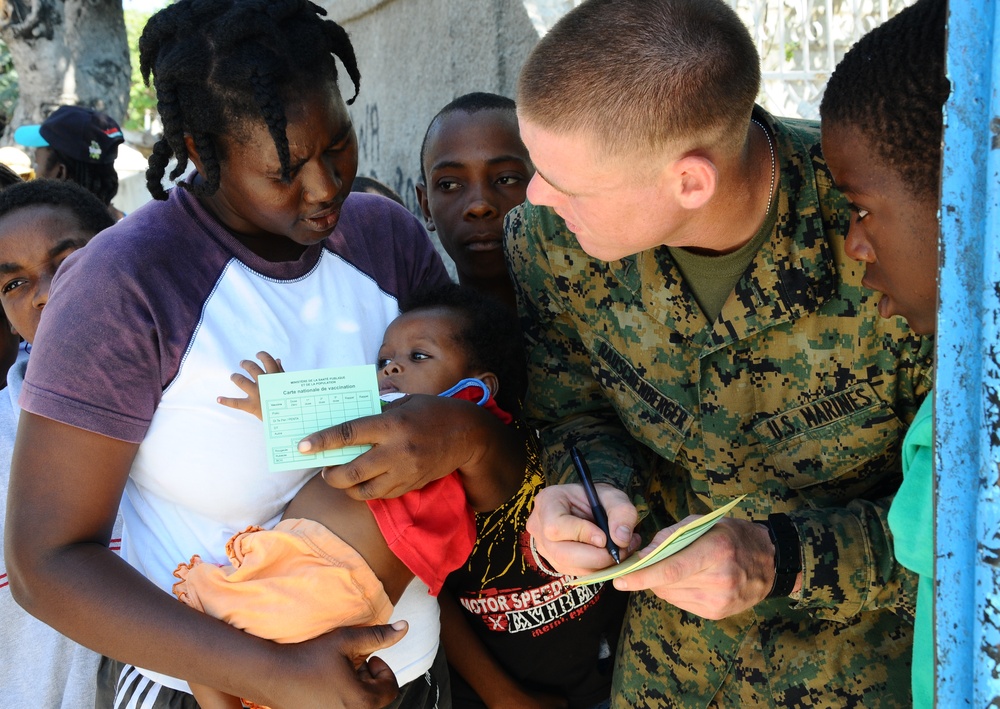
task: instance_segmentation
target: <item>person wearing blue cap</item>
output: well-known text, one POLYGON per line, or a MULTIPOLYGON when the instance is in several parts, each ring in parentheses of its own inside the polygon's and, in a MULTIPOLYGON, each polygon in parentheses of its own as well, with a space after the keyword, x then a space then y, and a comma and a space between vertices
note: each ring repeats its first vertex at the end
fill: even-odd
POLYGON ((124 142, 122 130, 116 121, 104 113, 80 106, 60 106, 42 124, 21 126, 15 130, 14 140, 21 145, 35 148, 35 169, 37 177, 42 178, 72 181, 82 186, 100 198, 116 221, 125 215, 110 204, 118 189, 118 175, 113 166, 118 154, 118 146, 124 142))

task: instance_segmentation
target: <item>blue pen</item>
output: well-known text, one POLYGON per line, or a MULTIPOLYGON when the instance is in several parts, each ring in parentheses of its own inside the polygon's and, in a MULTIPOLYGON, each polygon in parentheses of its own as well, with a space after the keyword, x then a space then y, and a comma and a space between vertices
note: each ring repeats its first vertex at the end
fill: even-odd
POLYGON ((612 539, 609 528, 609 524, 606 512, 598 498, 597 493, 591 478, 588 466, 575 446, 571 446, 570 451, 573 462, 585 490, 596 525, 605 533, 607 549, 615 562, 620 563, 619 550, 612 539))

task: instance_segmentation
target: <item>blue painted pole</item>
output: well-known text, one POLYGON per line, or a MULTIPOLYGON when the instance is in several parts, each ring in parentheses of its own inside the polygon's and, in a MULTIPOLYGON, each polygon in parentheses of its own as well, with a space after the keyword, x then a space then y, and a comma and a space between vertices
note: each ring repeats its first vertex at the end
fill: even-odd
POLYGON ((954 89, 945 109, 945 139, 941 206, 942 242, 935 398, 936 542, 935 638, 937 707, 1000 707, 1000 98, 1000 49, 998 0, 951 0, 948 27, 948 73, 954 89))

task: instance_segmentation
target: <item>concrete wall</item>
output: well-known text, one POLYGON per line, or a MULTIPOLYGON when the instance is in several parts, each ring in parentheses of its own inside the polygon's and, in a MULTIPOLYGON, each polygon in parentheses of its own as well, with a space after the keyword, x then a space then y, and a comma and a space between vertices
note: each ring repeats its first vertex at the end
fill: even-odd
MULTIPOLYGON (((362 76, 362 90, 351 110, 359 141, 359 173, 377 178, 398 192, 412 212, 420 214, 413 187, 419 176, 419 148, 429 120, 449 101, 467 92, 481 90, 513 97, 520 68, 539 36, 540 17, 536 6, 573 5, 569 0, 552 0, 542 3, 517 0, 326 0, 323 4, 333 18, 350 33, 362 76)), ((349 79, 342 72, 340 81, 345 94, 349 91, 349 79)))

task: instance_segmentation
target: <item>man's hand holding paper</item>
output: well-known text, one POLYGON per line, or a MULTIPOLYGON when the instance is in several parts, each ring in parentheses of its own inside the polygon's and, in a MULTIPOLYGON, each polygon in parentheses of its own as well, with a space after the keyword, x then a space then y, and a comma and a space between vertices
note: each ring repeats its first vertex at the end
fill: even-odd
MULTIPOLYGON (((628 591, 647 589, 674 606, 708 619, 717 620, 745 611, 765 599, 772 585, 775 573, 773 547, 765 527, 748 521, 723 518, 694 543, 666 559, 614 580, 615 588, 628 591)), ((673 527, 660 531, 653 541, 653 545, 672 531, 673 527)), ((693 519, 688 517, 682 524, 693 519)))
MULTIPOLYGON (((739 498, 707 515, 690 517, 657 533, 646 548, 615 566, 609 566, 610 557, 604 547, 604 537, 590 519, 590 510, 581 485, 564 485, 545 489, 546 496, 539 496, 528 525, 538 551, 560 572, 583 576, 577 583, 592 583, 613 578, 616 589, 629 591, 647 589, 671 604, 705 618, 720 619, 749 609, 767 597, 774 578, 774 551, 766 528, 748 521, 728 518, 724 515, 739 502, 739 498)), ((626 546, 614 530, 632 530, 636 520, 635 510, 624 493, 599 483, 599 495, 607 510, 612 533, 622 548, 626 546)))

